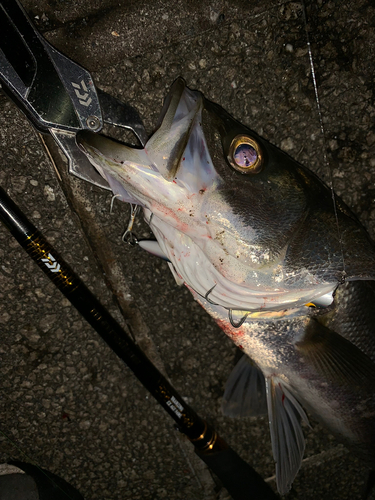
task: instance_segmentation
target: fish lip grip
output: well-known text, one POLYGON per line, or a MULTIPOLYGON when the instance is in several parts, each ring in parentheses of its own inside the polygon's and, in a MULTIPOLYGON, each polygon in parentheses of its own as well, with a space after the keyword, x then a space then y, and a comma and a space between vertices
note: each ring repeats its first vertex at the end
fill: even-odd
POLYGON ((3 89, 11 98, 40 132, 51 134, 68 158, 70 173, 102 188, 110 189, 107 183, 96 171, 76 144, 75 135, 80 130, 100 131, 105 123, 131 130, 143 147, 148 138, 140 117, 135 109, 104 92, 96 88, 93 79, 88 71, 58 51, 48 43, 36 29, 21 5, 17 0, 0 0, 0 30, 2 34, 0 38, 0 79, 3 89))
POLYGON ((0 24, 2 35, 0 42, 0 75, 3 82, 19 106, 38 129, 43 132, 47 132, 54 127, 62 130, 73 131, 84 129, 99 131, 103 125, 103 119, 99 100, 92 77, 89 72, 59 52, 50 45, 35 28, 22 7, 16 0, 0 0, 0 24))

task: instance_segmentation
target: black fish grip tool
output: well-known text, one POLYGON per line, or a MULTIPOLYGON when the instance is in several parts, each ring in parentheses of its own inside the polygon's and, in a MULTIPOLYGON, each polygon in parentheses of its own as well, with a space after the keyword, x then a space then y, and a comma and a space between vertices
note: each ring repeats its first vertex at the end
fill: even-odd
POLYGON ((80 130, 100 131, 105 123, 131 130, 143 146, 147 140, 147 135, 140 117, 135 109, 95 87, 94 82, 89 72, 51 46, 34 27, 21 5, 15 0, 0 0, 0 79, 4 90, 16 103, 40 132, 51 134, 66 155, 69 163, 69 173, 109 190, 107 182, 99 175, 78 147, 75 140, 76 133, 80 130))

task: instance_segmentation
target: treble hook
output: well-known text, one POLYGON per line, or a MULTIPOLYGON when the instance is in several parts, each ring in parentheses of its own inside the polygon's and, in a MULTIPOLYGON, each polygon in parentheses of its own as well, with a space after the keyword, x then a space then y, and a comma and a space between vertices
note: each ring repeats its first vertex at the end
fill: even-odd
POLYGON ((232 313, 232 309, 229 309, 228 316, 229 320, 231 324, 234 328, 239 328, 245 321, 250 313, 251 312, 247 312, 241 319, 238 323, 235 323, 233 319, 232 313))
MULTIPOLYGON (((241 319, 238 323, 235 323, 233 319, 233 314, 232 309, 229 309, 228 315, 231 325, 235 328, 239 328, 245 321, 250 313, 251 312, 247 312, 241 319)), ((215 305, 220 305, 216 303, 209 299, 210 294, 217 285, 217 283, 215 283, 207 292, 204 297, 210 304, 215 305)))
POLYGON ((118 193, 118 194, 113 195, 111 199, 110 208, 110 214, 114 213, 113 212, 113 206, 115 198, 120 197, 121 197, 121 194, 118 193))
POLYGON ((210 304, 214 305, 218 305, 219 304, 215 303, 209 299, 209 295, 217 285, 217 283, 215 283, 207 292, 204 297, 210 304))
POLYGON ((132 233, 132 229, 134 224, 135 218, 138 213, 140 207, 137 205, 130 204, 131 209, 130 218, 127 228, 122 237, 122 241, 123 241, 133 246, 137 243, 138 240, 137 240, 136 236, 132 233))

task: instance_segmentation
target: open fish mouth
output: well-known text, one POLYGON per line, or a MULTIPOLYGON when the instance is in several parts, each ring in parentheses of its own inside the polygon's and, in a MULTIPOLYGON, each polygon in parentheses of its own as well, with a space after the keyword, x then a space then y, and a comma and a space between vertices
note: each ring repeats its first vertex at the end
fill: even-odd
MULTIPOLYGON (((113 191, 120 196, 124 201, 131 202, 147 207, 153 202, 169 203, 167 199, 183 197, 183 190, 195 194, 211 185, 217 175, 211 161, 203 135, 199 133, 203 100, 202 95, 187 88, 181 78, 175 82, 163 106, 157 130, 149 140, 144 149, 130 148, 109 140, 103 137, 83 132, 78 135, 78 142, 88 155, 95 167, 103 177, 107 178, 113 191), (157 194, 150 191, 151 182, 153 187, 158 187, 157 194), (100 153, 105 156, 107 161, 103 161, 100 153), (94 145, 90 142, 95 138, 94 145), (172 191, 170 183, 174 184, 172 191), (139 184, 135 185, 138 180, 139 184)), ((172 199, 169 204, 174 203, 172 199)))
MULTIPOLYGON (((142 206, 147 220, 178 281, 182 282, 198 294, 227 309, 245 311, 282 310, 301 307, 322 297, 325 303, 330 303, 334 291, 343 276, 343 254, 337 231, 337 225, 329 189, 313 174, 253 132, 237 122, 220 107, 206 100, 201 93, 188 89, 182 79, 178 79, 173 85, 164 105, 158 128, 143 149, 131 148, 99 135, 86 132, 78 133, 77 141, 100 174, 107 179, 115 195, 124 201, 142 206)), ((374 269, 375 255, 371 244, 344 204, 338 211, 349 236, 352 226, 356 229, 355 241, 347 241, 350 245, 359 243, 366 261, 359 264, 345 255, 347 278, 369 277, 368 269, 374 269)))

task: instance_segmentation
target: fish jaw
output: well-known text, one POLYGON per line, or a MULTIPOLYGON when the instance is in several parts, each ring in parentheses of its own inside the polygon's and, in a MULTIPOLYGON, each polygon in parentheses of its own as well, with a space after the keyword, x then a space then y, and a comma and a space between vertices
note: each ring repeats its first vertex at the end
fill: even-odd
POLYGON ((205 197, 202 196, 208 191, 214 192, 221 181, 214 167, 201 128, 203 97, 199 92, 192 91, 186 87, 182 79, 178 79, 171 90, 170 97, 167 101, 168 106, 162 112, 161 124, 146 144, 144 150, 124 146, 101 136, 84 131, 77 134, 77 141, 93 165, 103 177, 107 179, 115 195, 119 196, 121 200, 140 205, 170 225, 187 234, 198 233, 199 237, 211 238, 211 228, 207 227, 206 220, 203 214, 205 197))

